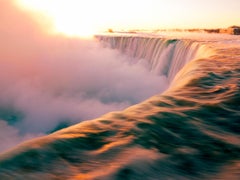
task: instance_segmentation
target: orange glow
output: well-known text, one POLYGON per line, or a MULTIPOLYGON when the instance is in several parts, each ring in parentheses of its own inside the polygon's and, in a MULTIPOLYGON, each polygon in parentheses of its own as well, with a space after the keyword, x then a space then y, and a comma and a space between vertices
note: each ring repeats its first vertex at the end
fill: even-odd
POLYGON ((90 0, 85 1, 77 0, 16 0, 20 6, 33 12, 40 12, 47 16, 52 20, 55 27, 55 33, 62 33, 71 36, 87 36, 104 31, 110 28, 114 30, 146 29, 152 29, 191 28, 224 28, 233 25, 238 25, 239 23, 240 14, 238 13, 239 9, 240 1, 236 2, 236 0, 223 0, 216 6, 215 1, 204 0, 196 2, 189 0, 130 0, 100 0, 102 1, 90 0))
POLYGON ((20 7, 24 8, 33 12, 40 12, 49 17, 53 21, 55 28, 55 32, 60 33, 71 36, 88 36, 100 32, 107 30, 109 28, 118 29, 126 29, 148 27, 149 19, 152 19, 151 7, 151 3, 147 3, 143 1, 139 1, 133 0, 134 1, 123 0, 119 1, 105 0, 98 1, 92 0, 85 1, 75 0, 17 0, 20 7))
POLYGON ((95 33, 95 28, 89 19, 85 16, 86 11, 81 11, 84 10, 78 7, 81 7, 81 3, 78 1, 73 1, 73 3, 70 3, 64 0, 54 0, 50 1, 42 0, 18 0, 18 5, 19 3, 20 7, 31 11, 32 14, 36 14, 37 11, 38 15, 39 16, 34 16, 40 19, 44 17, 49 19, 48 20, 52 21, 54 28, 54 29, 50 32, 63 34, 69 36, 73 36, 88 37, 95 33))

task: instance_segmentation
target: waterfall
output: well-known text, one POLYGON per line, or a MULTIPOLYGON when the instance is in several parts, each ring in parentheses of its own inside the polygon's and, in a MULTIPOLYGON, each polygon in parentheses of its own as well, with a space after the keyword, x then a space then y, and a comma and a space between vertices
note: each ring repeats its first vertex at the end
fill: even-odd
POLYGON ((166 39, 154 37, 148 37, 126 36, 109 36, 99 35, 95 37, 106 47, 119 50, 122 53, 132 58, 129 63, 143 63, 149 71, 158 75, 163 75, 167 77, 170 82, 171 82, 177 73, 185 64, 194 59, 204 55, 204 53, 198 53, 200 49, 204 46, 200 43, 192 40, 170 39, 166 39))

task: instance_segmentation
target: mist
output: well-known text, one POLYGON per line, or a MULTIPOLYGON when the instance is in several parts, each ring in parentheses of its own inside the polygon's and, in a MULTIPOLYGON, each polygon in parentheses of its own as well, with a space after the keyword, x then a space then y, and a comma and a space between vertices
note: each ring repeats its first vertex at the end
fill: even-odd
POLYGON ((142 65, 129 65, 129 57, 120 54, 118 51, 102 47, 94 38, 90 39, 71 38, 60 35, 49 35, 45 29, 51 28, 47 20, 42 24, 35 20, 30 14, 19 9, 9 2, 4 1, 1 5, 0 20, 0 86, 0 151, 6 150, 20 142, 41 135, 52 132, 56 129, 77 123, 86 120, 92 119, 111 111, 121 110, 131 105, 138 103, 151 96, 165 90, 168 85, 166 78, 152 74, 142 65))

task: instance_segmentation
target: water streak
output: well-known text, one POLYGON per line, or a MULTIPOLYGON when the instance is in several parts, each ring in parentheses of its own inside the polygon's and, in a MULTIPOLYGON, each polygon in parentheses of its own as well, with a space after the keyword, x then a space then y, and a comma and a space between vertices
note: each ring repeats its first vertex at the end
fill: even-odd
POLYGON ((109 36, 99 35, 95 37, 105 46, 114 49, 118 49, 122 53, 131 57, 128 63, 135 64, 142 64, 151 72, 158 75, 163 75, 167 77, 170 82, 171 82, 179 70, 186 64, 193 59, 197 59, 209 56, 213 53, 208 50, 204 54, 202 49, 206 50, 207 48, 202 43, 191 40, 167 39, 155 37, 150 37, 128 36, 109 36))

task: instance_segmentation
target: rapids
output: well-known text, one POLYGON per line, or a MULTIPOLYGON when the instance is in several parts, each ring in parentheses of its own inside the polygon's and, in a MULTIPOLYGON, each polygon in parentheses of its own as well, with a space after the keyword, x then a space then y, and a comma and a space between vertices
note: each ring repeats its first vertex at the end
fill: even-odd
POLYGON ((240 48, 239 39, 221 39, 201 40, 172 37, 157 38, 137 36, 108 36, 96 36, 102 42, 106 48, 114 48, 120 51, 130 58, 129 63, 133 65, 139 63, 145 65, 148 70, 157 75, 166 75, 171 85, 166 91, 151 97, 142 102, 127 108, 121 111, 111 112, 93 120, 85 121, 42 137, 27 141, 6 152, 0 154, 0 179, 100 179, 104 180, 123 179, 141 180, 178 179, 230 179, 235 180, 239 179, 240 165, 240 48))

